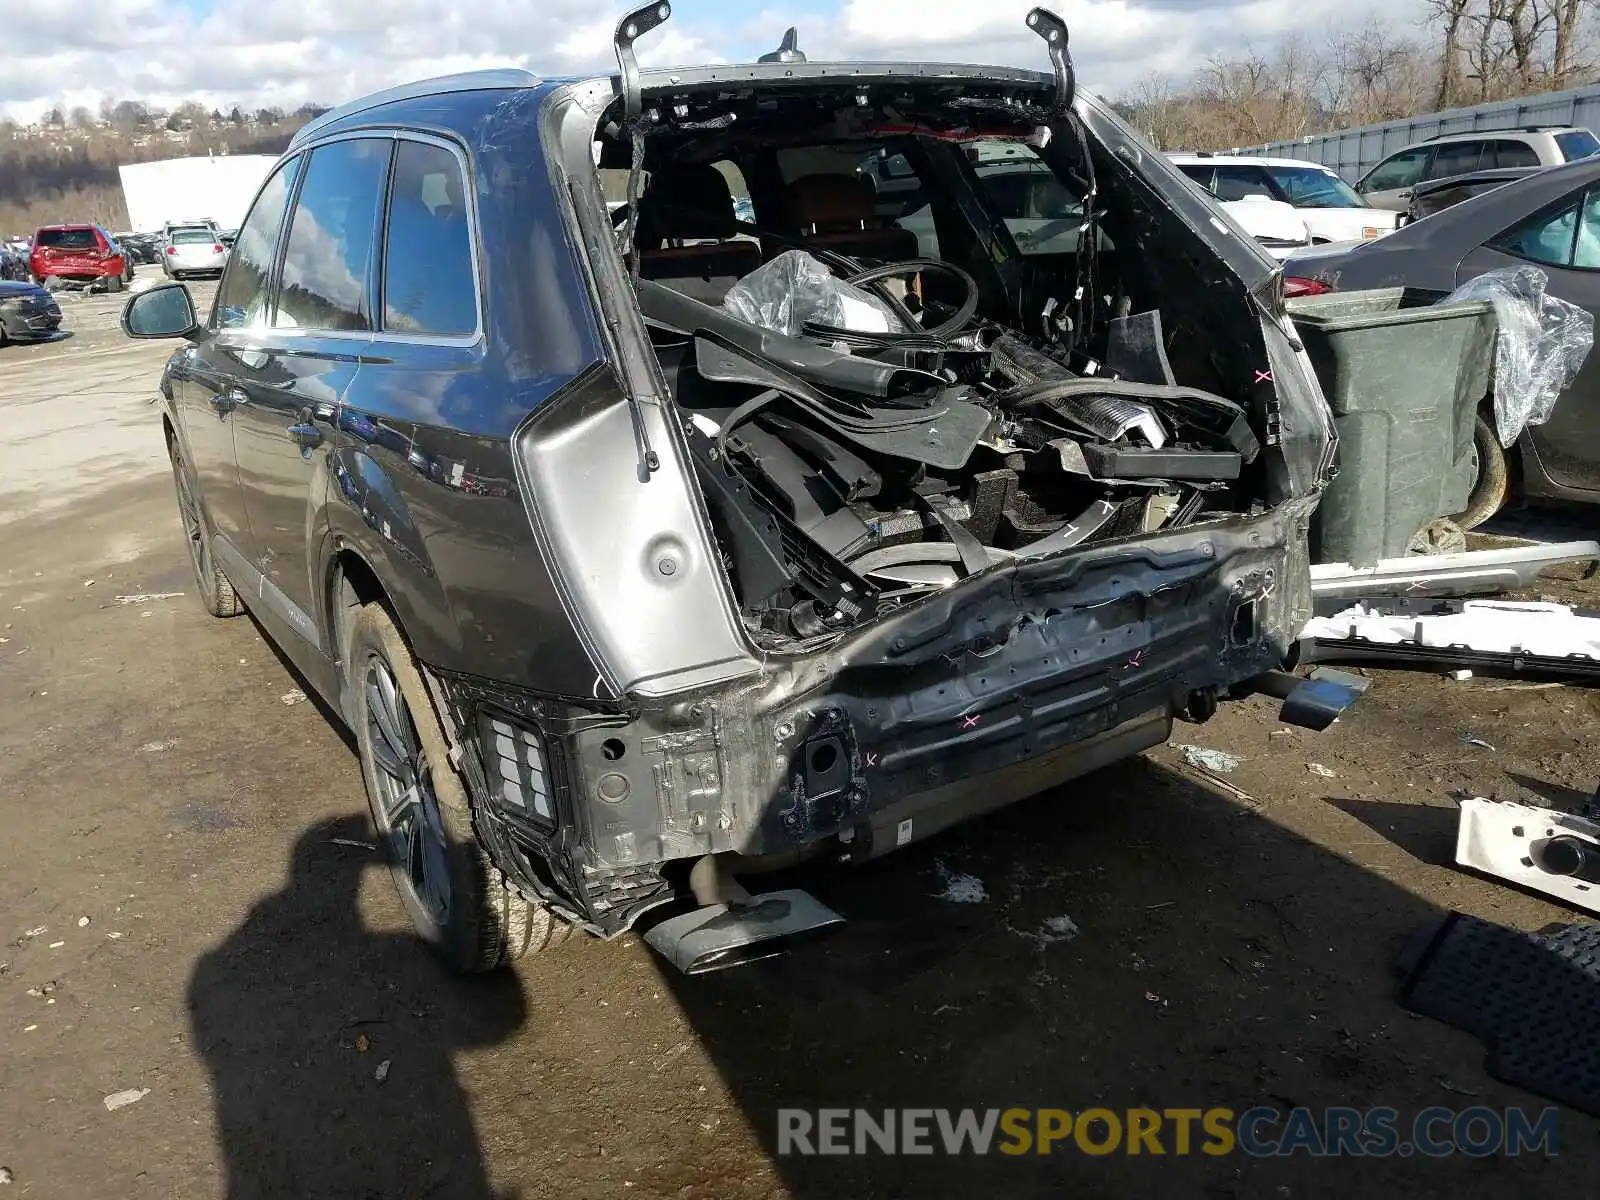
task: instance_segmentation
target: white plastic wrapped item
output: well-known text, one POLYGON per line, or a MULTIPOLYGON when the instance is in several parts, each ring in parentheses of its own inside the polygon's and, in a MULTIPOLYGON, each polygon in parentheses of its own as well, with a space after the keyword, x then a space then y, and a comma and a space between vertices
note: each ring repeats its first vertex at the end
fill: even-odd
POLYGON ((1494 388, 1494 405, 1497 431, 1502 445, 1510 448, 1525 427, 1547 422, 1561 392, 1574 380, 1594 342, 1594 318, 1590 312, 1547 293, 1548 275, 1536 267, 1526 266, 1492 270, 1467 282, 1439 303, 1445 304, 1478 300, 1492 301, 1498 320, 1494 388))
POLYGON ((867 333, 902 332, 904 326, 885 302, 865 290, 833 276, 823 264, 805 252, 796 250, 783 253, 739 281, 724 297, 723 307, 742 321, 791 336, 799 336, 807 323, 867 333))

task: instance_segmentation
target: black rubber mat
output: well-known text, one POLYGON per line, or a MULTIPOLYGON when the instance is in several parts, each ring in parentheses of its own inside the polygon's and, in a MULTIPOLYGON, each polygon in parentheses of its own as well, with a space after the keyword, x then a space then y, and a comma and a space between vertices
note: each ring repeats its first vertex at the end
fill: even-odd
POLYGON ((1600 924, 1574 924, 1530 934, 1452 912, 1428 934, 1419 951, 1414 941, 1401 965, 1406 974, 1399 999, 1404 1007, 1474 1034, 1487 1048, 1486 1068, 1493 1077, 1600 1117, 1600 924))

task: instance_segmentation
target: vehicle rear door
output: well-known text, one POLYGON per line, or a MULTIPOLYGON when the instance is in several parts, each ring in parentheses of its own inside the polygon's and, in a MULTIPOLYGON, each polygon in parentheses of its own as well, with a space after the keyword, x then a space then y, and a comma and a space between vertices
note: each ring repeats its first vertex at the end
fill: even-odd
POLYGON ((358 371, 376 324, 373 271, 393 142, 388 135, 367 135, 327 141, 311 150, 292 204, 267 328, 240 333, 232 340, 235 380, 247 399, 238 412, 235 439, 241 489, 253 537, 255 564, 262 574, 262 604, 315 648, 322 650, 313 577, 312 516, 320 507, 328 486, 327 457, 341 399, 358 371))
POLYGON ((233 582, 243 590, 249 585, 252 540, 240 491, 234 440, 236 416, 245 397, 238 385, 234 341, 249 325, 266 323, 269 278, 290 193, 301 160, 293 158, 280 165, 263 186, 240 233, 239 250, 232 259, 217 292, 206 337, 186 349, 174 363, 175 394, 190 461, 216 540, 219 561, 233 582))
POLYGON ((1432 146, 1417 146, 1399 152, 1380 163, 1359 182, 1356 189, 1373 207, 1399 212, 1407 211, 1414 185, 1423 178, 1433 151, 1432 146))
MULTIPOLYGON (((1574 189, 1559 200, 1518 221, 1467 255, 1458 266, 1457 284, 1497 268, 1536 265, 1548 275, 1548 292, 1594 313, 1600 310, 1600 183, 1574 189)), ((1567 487, 1600 491, 1600 357, 1591 349, 1574 383, 1561 394, 1547 423, 1527 429, 1542 464, 1553 481, 1567 487)))

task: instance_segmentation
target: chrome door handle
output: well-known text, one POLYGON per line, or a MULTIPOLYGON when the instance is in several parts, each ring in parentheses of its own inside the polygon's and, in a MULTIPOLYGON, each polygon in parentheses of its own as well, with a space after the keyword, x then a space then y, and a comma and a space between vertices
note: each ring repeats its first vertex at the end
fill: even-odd
POLYGON ((248 398, 241 388, 227 388, 221 393, 213 394, 207 402, 218 412, 219 416, 224 416, 236 409, 248 403, 248 398))
POLYGON ((307 421, 302 423, 286 427, 286 435, 297 445, 303 449, 312 449, 321 444, 323 440, 323 434, 314 425, 307 421))

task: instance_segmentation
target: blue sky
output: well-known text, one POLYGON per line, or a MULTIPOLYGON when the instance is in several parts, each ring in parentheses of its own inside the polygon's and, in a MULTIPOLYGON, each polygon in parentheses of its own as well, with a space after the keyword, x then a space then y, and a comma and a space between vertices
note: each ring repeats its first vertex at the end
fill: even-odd
MULTIPOLYGON (((7 65, 0 75, 0 114, 30 121, 55 104, 97 106, 102 99, 141 99, 169 107, 190 99, 212 107, 336 103, 384 86, 446 72, 512 64, 551 74, 609 67, 611 31, 624 8, 589 0, 387 0, 359 7, 322 0, 6 0, 7 65)), ((801 47, 813 58, 907 58, 1044 66, 1040 45, 1022 24, 1031 0, 811 0, 788 4, 759 0, 678 0, 672 20, 640 43, 641 58, 653 65, 747 60, 775 46, 788 24, 799 26, 801 47)), ((1237 50, 1248 40, 1264 45, 1287 32, 1301 31, 1315 41, 1380 9, 1377 0, 1063 0, 1053 6, 1068 21, 1080 80, 1113 96, 1154 72, 1186 77, 1210 54, 1237 50)), ((1400 32, 1416 21, 1423 0, 1393 0, 1380 10, 1400 32)))

